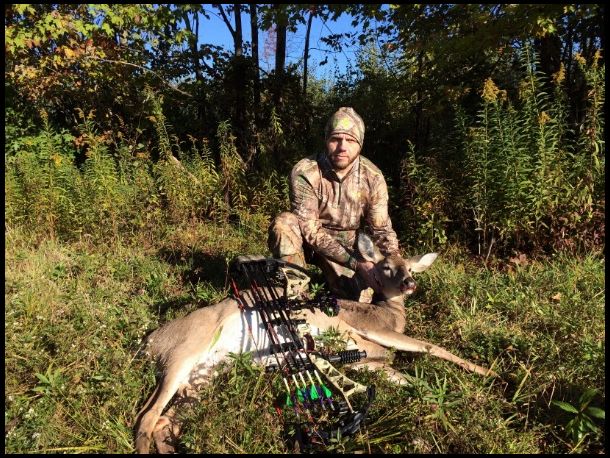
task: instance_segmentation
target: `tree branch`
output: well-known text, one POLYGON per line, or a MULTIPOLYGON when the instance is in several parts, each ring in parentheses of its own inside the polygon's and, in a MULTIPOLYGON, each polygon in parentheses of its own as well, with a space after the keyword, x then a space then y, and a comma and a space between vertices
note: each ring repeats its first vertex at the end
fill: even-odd
POLYGON ((224 8, 223 10, 222 4, 216 4, 213 6, 216 6, 221 14, 223 20, 229 29, 229 30, 231 34, 235 41, 236 33, 231 24, 230 21, 225 13, 224 8))

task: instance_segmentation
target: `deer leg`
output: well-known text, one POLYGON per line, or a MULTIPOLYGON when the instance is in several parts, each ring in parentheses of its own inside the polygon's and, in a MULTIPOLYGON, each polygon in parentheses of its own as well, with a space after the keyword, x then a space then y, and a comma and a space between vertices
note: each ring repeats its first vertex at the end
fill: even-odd
POLYGON ((187 358, 170 365, 150 399, 146 402, 146 406, 151 406, 146 410, 142 410, 141 415, 137 422, 136 447, 137 452, 144 454, 149 453, 152 436, 163 410, 175 394, 183 380, 186 380, 195 363, 195 358, 187 358))
POLYGON ((490 369, 485 368, 463 359, 436 345, 409 337, 403 334, 391 331, 370 331, 359 329, 355 331, 363 337, 386 347, 392 347, 401 351, 425 353, 450 361, 457 364, 468 371, 474 372, 486 376, 498 376, 495 372, 490 369))
POLYGON ((181 428, 181 424, 175 416, 175 408, 173 405, 164 415, 160 417, 153 431, 153 438, 158 454, 165 454, 176 453, 176 449, 181 428))
POLYGON ((141 420, 141 415, 148 410, 150 406, 156 398, 161 385, 159 382, 155 387, 153 392, 151 395, 147 400, 136 416, 136 420, 135 424, 138 425, 141 420))

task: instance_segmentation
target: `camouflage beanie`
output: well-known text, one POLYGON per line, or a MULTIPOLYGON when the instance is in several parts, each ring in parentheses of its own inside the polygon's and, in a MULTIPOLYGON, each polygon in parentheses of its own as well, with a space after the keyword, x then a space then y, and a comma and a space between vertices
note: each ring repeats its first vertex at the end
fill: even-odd
POLYGON ((359 144, 362 148, 364 137, 365 128, 362 118, 357 114, 353 108, 349 107, 342 107, 330 117, 326 125, 325 132, 325 139, 328 140, 331 135, 343 133, 352 136, 359 144))

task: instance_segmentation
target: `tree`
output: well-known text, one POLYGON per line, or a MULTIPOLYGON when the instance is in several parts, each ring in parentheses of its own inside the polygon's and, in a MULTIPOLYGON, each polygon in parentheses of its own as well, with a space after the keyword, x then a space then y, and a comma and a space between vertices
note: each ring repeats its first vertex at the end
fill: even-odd
POLYGON ((276 86, 274 96, 274 104, 279 105, 283 104, 282 90, 284 74, 286 51, 286 41, 288 17, 286 8, 279 4, 275 4, 276 36, 275 70, 276 86))
POLYGON ((167 65, 161 69, 151 64, 164 43, 169 48, 180 46, 186 35, 164 35, 164 28, 176 28, 177 16, 168 8, 149 5, 15 4, 5 8, 6 81, 14 97, 8 102, 27 107, 35 113, 44 109, 52 123, 69 124, 76 123, 75 108, 82 108, 86 113, 94 109, 101 125, 110 128, 121 119, 139 116, 142 90, 145 84, 178 92, 179 88, 171 82, 173 77, 180 77, 183 70, 167 65))
POLYGON ((251 159, 253 152, 252 136, 250 131, 248 119, 249 113, 247 101, 249 64, 248 59, 244 56, 243 47, 243 38, 241 16, 242 9, 241 4, 234 4, 232 8, 234 15, 235 27, 232 26, 230 20, 225 12, 222 4, 215 5, 219 11, 233 38, 234 44, 234 55, 231 62, 229 70, 225 76, 229 87, 232 88, 232 97, 235 102, 235 108, 233 111, 233 125, 237 134, 237 145, 240 156, 245 159, 251 159))
POLYGON ((257 4, 249 4, 250 10, 251 38, 252 36, 252 64, 254 71, 253 92, 255 128, 255 131, 260 123, 260 105, 261 101, 260 74, 259 54, 258 31, 258 23, 257 4))
POLYGON ((311 29, 312 21, 316 13, 316 6, 312 5, 310 8, 309 17, 307 23, 305 42, 304 56, 303 59, 304 63, 303 76, 303 95, 306 96, 307 90, 307 84, 308 70, 307 68, 309 55, 309 51, 310 33, 311 29))

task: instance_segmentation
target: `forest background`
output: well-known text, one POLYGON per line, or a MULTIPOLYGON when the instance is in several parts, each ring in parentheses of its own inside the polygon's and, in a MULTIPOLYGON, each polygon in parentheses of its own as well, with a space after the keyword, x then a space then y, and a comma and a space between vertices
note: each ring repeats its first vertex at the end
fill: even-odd
MULTIPOLYGON (((202 4, 14 4, 5 6, 5 330, 6 452, 97 451, 132 451, 131 421, 155 381, 153 371, 135 355, 143 335, 163 322, 226 296, 226 267, 235 255, 267 252, 266 231, 271 217, 289 207, 287 175, 297 160, 322 150, 325 119, 340 106, 353 106, 364 119, 366 130, 363 154, 381 168, 389 185, 392 220, 406 253, 440 250, 447 264, 422 277, 424 293, 410 301, 411 326, 423 337, 500 368, 507 385, 465 381, 460 373, 424 359, 397 361, 416 375, 412 389, 399 392, 395 416, 372 412, 368 435, 336 446, 339 451, 358 446, 388 452, 603 451, 605 345, 604 322, 605 171, 604 114, 605 99, 604 6, 592 4, 549 5, 527 4, 308 5, 202 4), (310 33, 313 17, 330 23, 348 15, 355 29, 320 38, 335 53, 348 45, 359 47, 355 59, 328 80, 310 68, 310 33), (206 43, 206 23, 212 14, 222 18, 234 42, 230 49, 206 43), (300 61, 286 63, 287 36, 299 26, 307 30, 300 61), (266 72, 260 64, 259 30, 273 34, 274 69, 266 72), (243 40, 245 27, 250 29, 251 42, 243 40)), ((239 421, 230 438, 208 419, 221 414, 208 405, 195 421, 185 446, 192 451, 284 451, 272 427, 255 433, 239 421)), ((236 363, 226 386, 244 391, 253 369, 236 363)), ((373 376, 384 399, 382 376, 373 376)), ((265 392, 255 394, 265 406, 265 392)))

